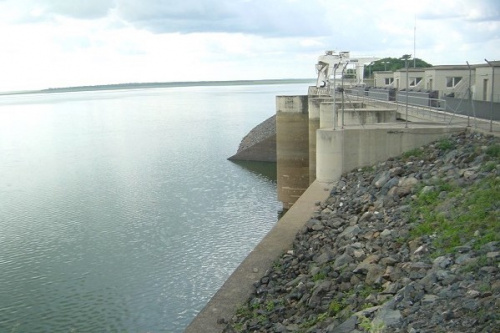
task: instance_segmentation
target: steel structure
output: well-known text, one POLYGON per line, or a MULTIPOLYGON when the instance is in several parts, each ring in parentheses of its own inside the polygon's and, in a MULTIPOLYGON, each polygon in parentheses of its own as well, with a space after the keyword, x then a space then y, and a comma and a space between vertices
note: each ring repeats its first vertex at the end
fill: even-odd
POLYGON ((335 81, 338 68, 342 67, 341 71, 343 72, 348 66, 355 69, 356 77, 355 85, 363 85, 364 73, 364 66, 370 64, 380 58, 370 57, 351 58, 349 50, 336 53, 335 51, 326 51, 325 54, 318 57, 318 61, 316 65, 317 77, 316 88, 326 88, 330 89, 335 86, 335 81))

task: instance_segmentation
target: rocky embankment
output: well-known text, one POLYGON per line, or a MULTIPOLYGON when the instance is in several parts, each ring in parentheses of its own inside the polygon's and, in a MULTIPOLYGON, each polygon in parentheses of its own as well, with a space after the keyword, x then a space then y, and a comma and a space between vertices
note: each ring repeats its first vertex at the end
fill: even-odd
POLYGON ((252 129, 241 141, 236 154, 228 158, 231 160, 249 160, 253 161, 276 162, 276 116, 273 115, 252 129))
POLYGON ((496 137, 466 133, 444 139, 369 168, 363 168, 344 175, 334 188, 326 201, 318 204, 318 210, 297 235, 292 248, 281 256, 263 278, 256 282, 253 296, 237 310, 233 318, 221 320, 227 324, 225 332, 494 332, 500 332, 500 142, 496 137))

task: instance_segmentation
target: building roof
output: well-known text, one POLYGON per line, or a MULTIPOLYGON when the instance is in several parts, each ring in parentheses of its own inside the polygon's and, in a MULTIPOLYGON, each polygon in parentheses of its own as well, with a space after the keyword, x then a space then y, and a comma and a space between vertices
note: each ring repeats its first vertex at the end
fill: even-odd
MULTIPOLYGON (((427 69, 431 70, 467 70, 470 68, 466 65, 437 65, 439 66, 434 66, 427 69)), ((471 68, 474 68, 478 65, 471 65, 471 68)))
MULTIPOLYGON (((408 72, 423 72, 431 68, 428 67, 424 67, 426 68, 421 67, 413 68, 414 67, 409 67, 408 70, 408 72)), ((402 68, 395 71, 396 72, 406 72, 407 70, 406 68, 402 68)))
MULTIPOLYGON (((407 72, 423 72, 429 70, 469 70, 469 66, 465 64, 463 65, 440 65, 429 67, 423 67, 417 68, 409 67, 407 72)), ((473 69, 487 67, 491 67, 487 62, 479 64, 470 64, 470 68, 473 69)), ((495 67, 500 67, 500 61, 490 61, 491 65, 495 67)), ((406 68, 400 68, 394 72, 406 72, 406 68)), ((391 73, 393 72, 387 71, 375 71, 374 73, 391 73)))

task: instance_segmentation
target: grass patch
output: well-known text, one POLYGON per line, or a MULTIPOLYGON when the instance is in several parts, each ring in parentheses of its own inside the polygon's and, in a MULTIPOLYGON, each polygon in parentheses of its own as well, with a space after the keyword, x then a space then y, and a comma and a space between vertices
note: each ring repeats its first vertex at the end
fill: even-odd
POLYGON ((445 138, 440 140, 439 140, 436 145, 436 147, 444 151, 452 150, 455 146, 451 140, 447 138, 445 138))
POLYGON ((383 331, 385 327, 384 323, 381 322, 377 323, 372 322, 370 319, 364 316, 358 316, 359 322, 358 326, 364 330, 364 332, 374 333, 378 333, 383 332, 383 331))
POLYGON ((367 285, 363 285, 363 287, 359 292, 359 296, 363 298, 365 298, 372 294, 373 293, 381 293, 379 292, 383 291, 383 287, 375 287, 367 285))
POLYGON ((497 163, 491 161, 486 163, 481 166, 481 171, 486 172, 490 172, 494 170, 497 166, 497 163))
POLYGON ((410 232, 410 237, 417 237, 425 235, 433 235, 437 254, 453 252, 453 248, 467 243, 473 240, 474 248, 478 248, 490 241, 500 241, 500 226, 498 222, 500 218, 500 180, 491 176, 465 190, 441 183, 436 185, 434 190, 418 195, 417 199, 413 201, 410 219, 416 225, 410 232), (443 191, 447 192, 446 200, 441 199, 439 195, 443 191))
POLYGON ((318 281, 323 280, 326 278, 326 274, 324 272, 320 272, 318 273, 313 276, 313 280, 314 282, 318 281))
POLYGON ((488 264, 488 259, 485 254, 481 256, 472 260, 462 268, 462 271, 465 272, 474 272, 481 268, 482 267, 488 264))
POLYGON ((335 316, 346 307, 346 304, 343 302, 339 302, 335 300, 330 303, 328 308, 328 312, 331 316, 335 316))
POLYGON ((267 311, 270 312, 274 310, 275 306, 274 302, 270 300, 268 301, 267 301, 265 306, 267 311))
POLYGON ((496 144, 490 146, 486 149, 485 153, 489 156, 493 158, 500 158, 500 145, 496 144))
POLYGON ((423 150, 419 148, 416 148, 409 151, 403 153, 402 156, 403 159, 406 160, 412 157, 417 158, 423 156, 424 152, 423 150))
POLYGON ((313 327, 323 321, 328 318, 328 313, 325 313, 327 312, 316 315, 312 315, 305 321, 300 325, 300 328, 305 329, 309 329, 313 327))

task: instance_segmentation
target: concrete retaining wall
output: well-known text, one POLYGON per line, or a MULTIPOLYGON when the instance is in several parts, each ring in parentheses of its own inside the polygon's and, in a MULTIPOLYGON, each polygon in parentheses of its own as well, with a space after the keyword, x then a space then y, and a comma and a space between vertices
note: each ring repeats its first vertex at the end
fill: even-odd
POLYGON ((405 124, 381 124, 377 125, 351 127, 341 130, 323 129, 317 130, 317 180, 323 182, 332 182, 340 179, 341 175, 353 169, 374 164, 399 155, 406 151, 417 148, 450 134, 464 131, 464 127, 451 127, 436 125, 420 125, 412 124, 410 128, 405 128, 405 124))

